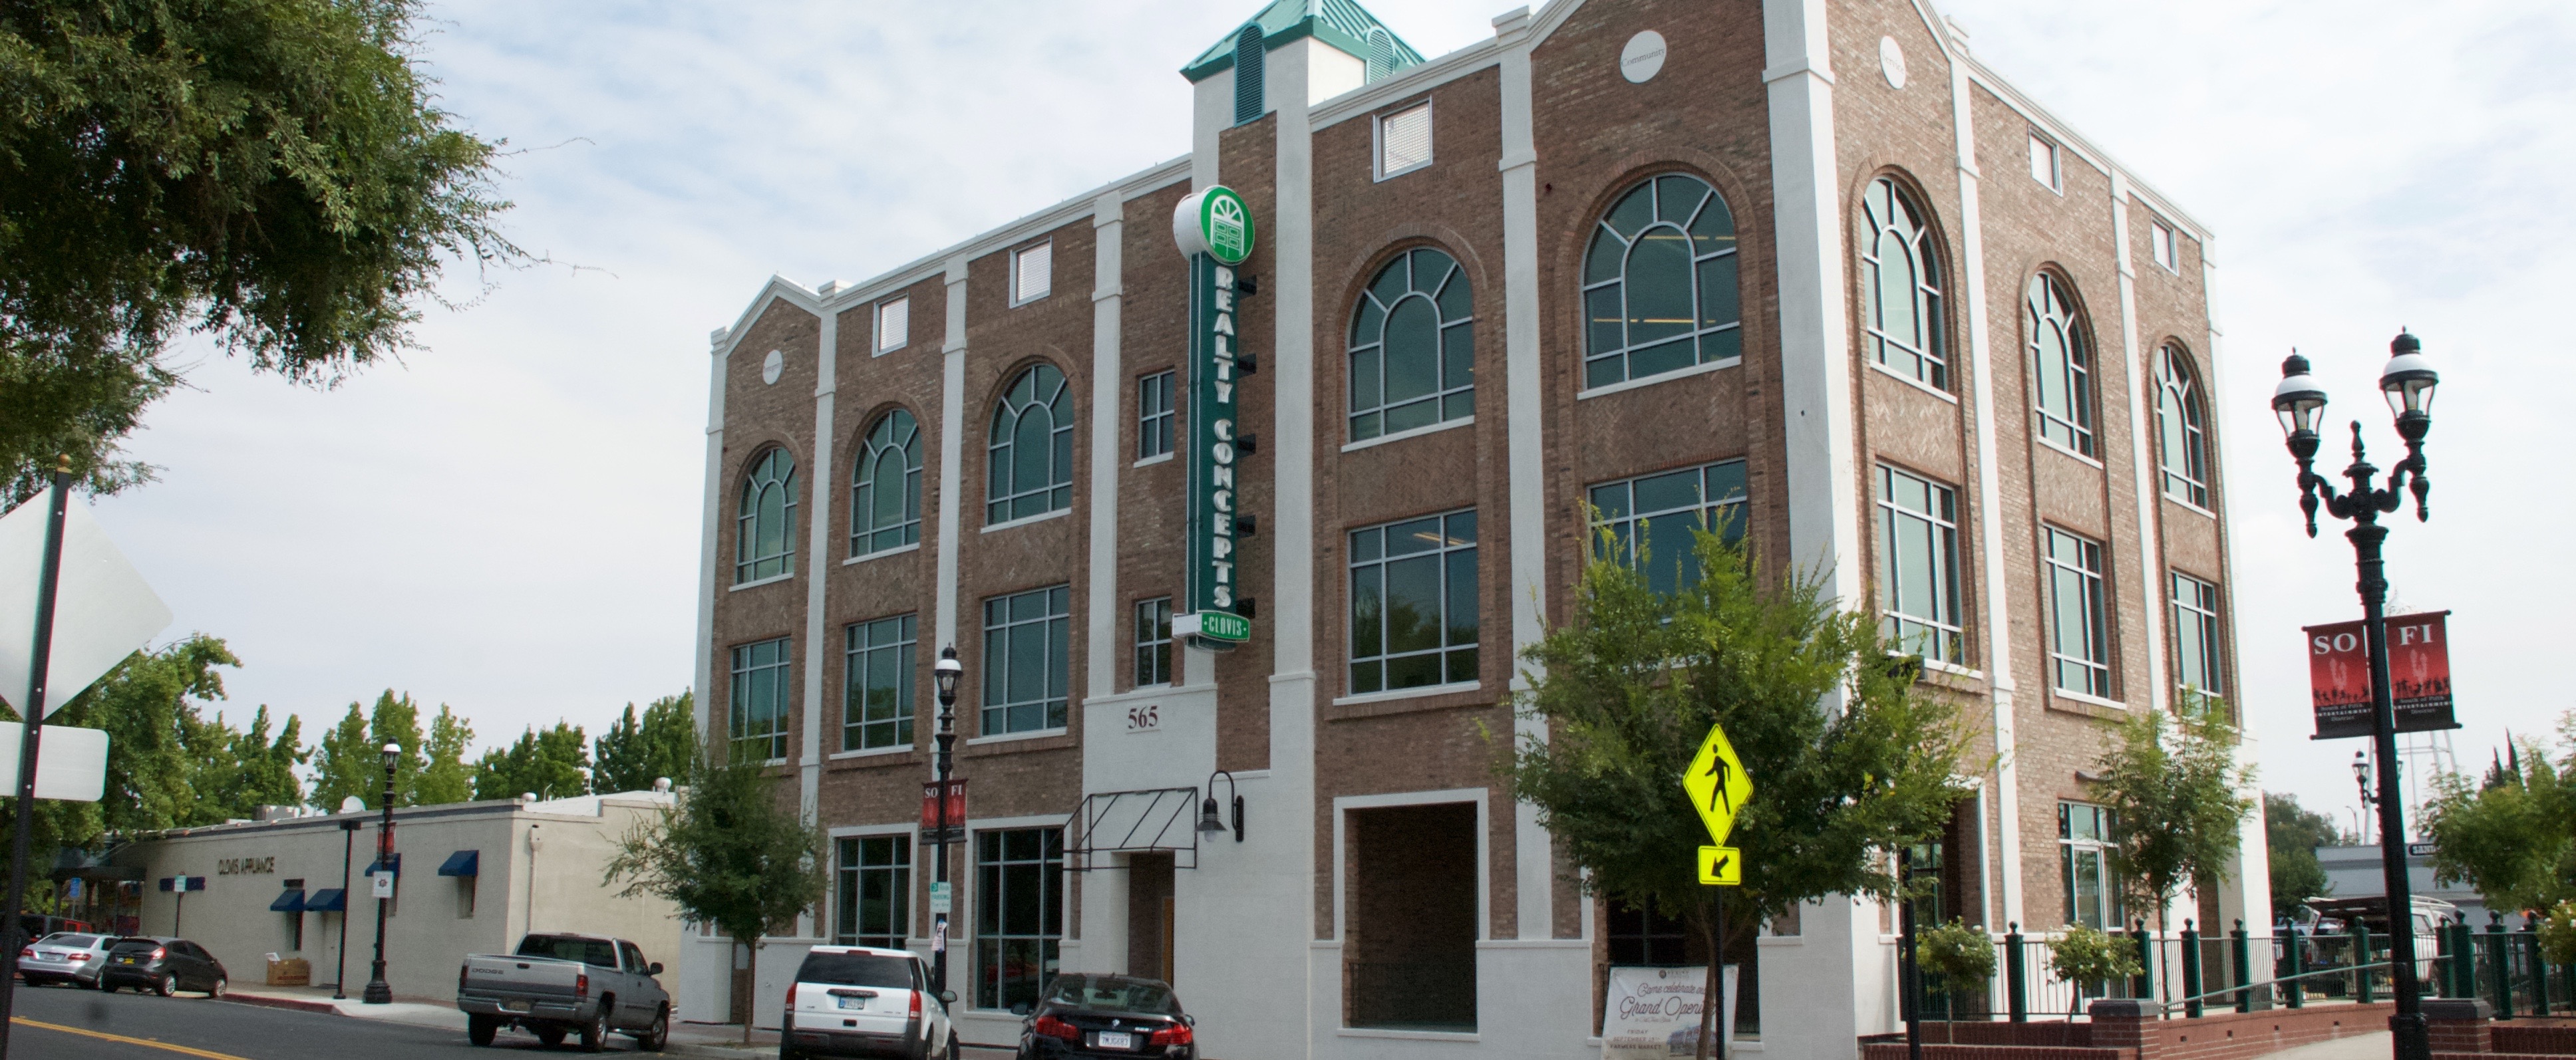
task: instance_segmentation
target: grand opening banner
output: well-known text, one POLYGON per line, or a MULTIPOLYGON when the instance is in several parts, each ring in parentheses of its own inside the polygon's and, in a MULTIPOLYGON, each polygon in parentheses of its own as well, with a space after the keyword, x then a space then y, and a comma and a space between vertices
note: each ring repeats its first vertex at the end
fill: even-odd
MULTIPOLYGON (((2446 611, 2386 618, 2391 688, 2397 732, 2439 731, 2460 728, 2454 717, 2447 647, 2446 611)), ((2310 665, 2315 732, 2312 739, 2366 737, 2372 734, 2370 669, 2366 621, 2351 621, 2303 628, 2310 665)))

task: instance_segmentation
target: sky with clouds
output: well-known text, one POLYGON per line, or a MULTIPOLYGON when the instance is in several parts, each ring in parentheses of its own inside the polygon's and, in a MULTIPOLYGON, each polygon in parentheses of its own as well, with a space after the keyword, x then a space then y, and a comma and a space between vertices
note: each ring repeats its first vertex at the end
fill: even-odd
MULTIPOLYGON (((709 329, 731 324, 766 277, 858 280, 1187 150, 1189 95, 1176 69, 1257 6, 1178 0, 670 4, 431 0, 420 53, 461 125, 507 143, 508 232, 547 263, 482 278, 460 273, 418 327, 419 350, 325 392, 294 388, 208 354, 190 358, 193 387, 158 406, 130 449, 164 469, 162 482, 98 504, 103 519, 191 629, 226 637, 245 662, 228 680, 234 714, 263 702, 321 725, 388 686, 469 714, 485 745, 563 717, 598 733, 623 705, 685 689, 691 674, 709 329)), ((2224 330, 2220 426, 2234 532, 2244 696, 2267 787, 2348 809, 2353 741, 2310 744, 2297 626, 2357 616, 2348 545, 2300 533, 2289 464, 2264 401, 2291 346, 2316 360, 2334 423, 2359 418, 2378 453, 2396 450, 2374 383, 2389 337, 2411 325, 2446 377, 2430 441, 2434 521, 2402 520, 2390 539, 2390 577, 2405 608, 2451 609, 2462 765, 2480 767, 2504 731, 2545 736, 2571 705, 2554 665, 2576 568, 2557 548, 2576 506, 2549 478, 2575 378, 2560 322, 2576 299, 2576 221, 2563 176, 2576 164, 2576 84, 2563 71, 2576 42, 2576 6, 2549 0, 2316 3, 1949 0, 1977 55, 2216 231, 2216 312, 2224 330)), ((1503 0, 1374 0, 1370 9, 1427 55, 1484 39, 1503 0)))

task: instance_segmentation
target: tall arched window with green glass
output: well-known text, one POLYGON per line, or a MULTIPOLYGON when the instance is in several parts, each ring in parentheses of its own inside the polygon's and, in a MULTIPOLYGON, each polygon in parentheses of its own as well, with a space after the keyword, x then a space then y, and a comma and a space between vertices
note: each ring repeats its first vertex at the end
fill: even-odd
POLYGON ((1859 244, 1865 350, 1875 363, 1897 374, 1945 391, 1949 385, 1942 313, 1939 263, 1923 213, 1892 178, 1883 176, 1873 181, 1863 198, 1864 231, 1859 244))
POLYGON ((1074 411, 1065 375, 1053 365, 1041 363, 1021 373, 995 407, 988 445, 988 525, 1029 518, 1070 507, 1073 466, 1074 411))
POLYGON ((921 519, 922 438, 914 416, 898 408, 881 417, 865 435, 857 457, 853 481, 850 554, 856 557, 919 543, 921 519))
POLYGON ((742 485, 737 524, 736 584, 793 574, 794 567, 794 520, 797 505, 795 463, 786 449, 773 447, 755 459, 742 485))
POLYGON ((2209 506, 2209 462, 2204 401, 2187 353, 2179 344, 2167 343, 2158 352, 2154 371, 2159 448, 2164 494, 2206 510, 2209 506))
POLYGON ((1360 297, 1353 313, 1348 345, 1350 441, 1360 441, 1467 417, 1474 412, 1472 295, 1466 274, 1448 254, 1424 247, 1401 255, 1382 269, 1360 297))
POLYGON ((2057 277, 2044 272, 2030 280, 2025 309, 2028 348, 2034 372, 2032 402, 2041 438, 2088 457, 2095 456, 2093 371, 2090 345, 2071 294, 2057 277))
POLYGON ((1735 231, 1727 204, 1708 184, 1692 176, 1675 174, 1649 178, 1621 195, 1596 227, 1585 256, 1583 298, 1585 318, 1585 388, 1593 388, 1701 365, 1730 361, 1741 355, 1741 318, 1735 231))

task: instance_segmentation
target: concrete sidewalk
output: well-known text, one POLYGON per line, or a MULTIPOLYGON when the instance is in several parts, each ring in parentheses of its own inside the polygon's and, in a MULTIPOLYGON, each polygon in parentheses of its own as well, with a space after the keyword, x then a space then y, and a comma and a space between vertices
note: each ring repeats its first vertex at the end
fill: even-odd
POLYGON ((2348 1036, 2295 1047, 2264 1055, 2260 1060, 2386 1060, 2392 1053, 2391 1031, 2379 1031, 2348 1036))
POLYGON ((428 998, 398 998, 391 1003, 378 1005, 366 1004, 355 996, 334 1000, 331 987, 236 986, 228 988, 226 999, 242 1003, 426 1026, 449 1028, 462 1032, 466 1026, 465 1014, 456 1008, 453 1001, 428 998))

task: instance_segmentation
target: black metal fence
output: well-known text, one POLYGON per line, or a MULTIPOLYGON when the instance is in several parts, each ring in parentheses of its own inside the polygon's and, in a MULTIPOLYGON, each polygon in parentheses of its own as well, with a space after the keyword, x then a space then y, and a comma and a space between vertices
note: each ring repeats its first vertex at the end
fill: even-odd
MULTIPOLYGON (((2345 931, 2319 933, 2293 928, 2266 934, 2249 933, 2240 924, 2224 934, 2205 935, 2189 920, 2179 931, 2158 931, 2138 922, 2110 933, 2135 945, 2142 973, 2116 980, 2069 984, 2049 971, 2049 943, 2057 934, 2010 931, 1993 939, 1997 951, 1994 976, 1981 983, 1953 983, 1926 972, 1913 993, 1924 1019, 1966 1021, 2071 1018, 2097 998, 2134 998, 2160 1001, 2169 1015, 2196 1016, 2212 1010, 2247 1011, 2322 1003, 2366 1003, 2394 998, 2389 938, 2359 925, 2345 931)), ((2500 1020, 2529 1015, 2576 1015, 2576 965, 2548 965, 2533 930, 2507 931, 2498 920, 2481 929, 2460 921, 2436 925, 2417 939, 2417 974, 2426 997, 2484 998, 2500 1020)))

